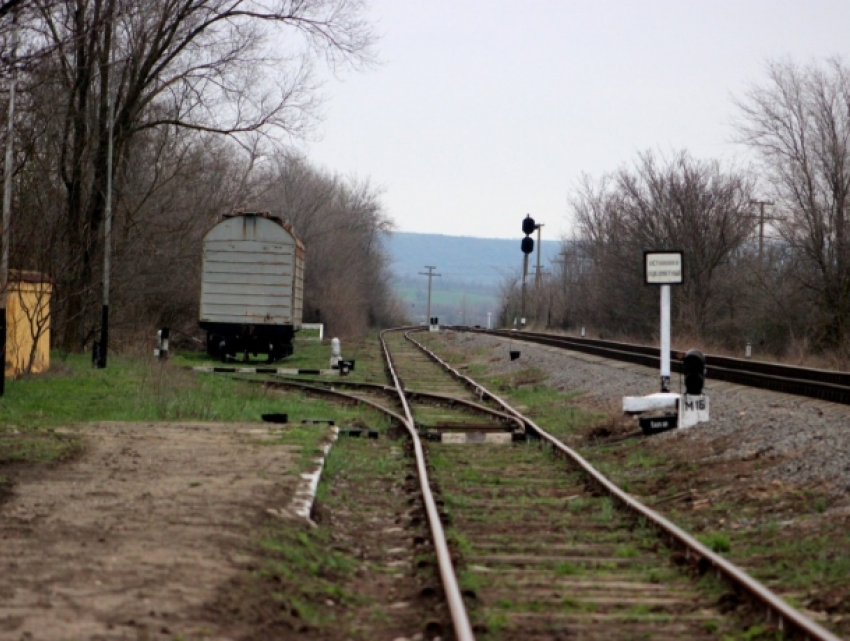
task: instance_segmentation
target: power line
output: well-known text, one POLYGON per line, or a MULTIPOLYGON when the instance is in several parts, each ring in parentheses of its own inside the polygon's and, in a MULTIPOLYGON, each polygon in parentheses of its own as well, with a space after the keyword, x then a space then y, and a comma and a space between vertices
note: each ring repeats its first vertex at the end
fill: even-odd
POLYGON ((759 222, 759 233, 758 256, 759 264, 762 260, 764 240, 764 229, 766 221, 774 221, 779 220, 776 216, 770 216, 766 217, 764 208, 766 204, 772 206, 775 204, 773 201, 751 200, 750 204, 758 205, 760 210, 758 218, 759 222))
POLYGON ((420 275, 428 276, 428 292, 427 311, 428 321, 429 327, 432 323, 431 316, 431 298, 432 282, 432 278, 441 276, 441 274, 435 274, 433 270, 437 268, 434 266, 425 266, 428 271, 427 273, 419 272, 420 275))

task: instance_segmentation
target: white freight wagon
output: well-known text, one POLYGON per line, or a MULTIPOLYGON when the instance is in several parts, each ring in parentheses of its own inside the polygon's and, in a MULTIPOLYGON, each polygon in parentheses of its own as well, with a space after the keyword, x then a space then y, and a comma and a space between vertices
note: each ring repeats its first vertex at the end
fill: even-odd
POLYGON ((241 212, 226 216, 204 236, 200 314, 200 327, 207 331, 207 350, 210 355, 225 360, 240 354, 267 354, 269 362, 291 355, 293 334, 301 328, 303 303, 304 246, 294 234, 290 225, 266 212, 241 212))

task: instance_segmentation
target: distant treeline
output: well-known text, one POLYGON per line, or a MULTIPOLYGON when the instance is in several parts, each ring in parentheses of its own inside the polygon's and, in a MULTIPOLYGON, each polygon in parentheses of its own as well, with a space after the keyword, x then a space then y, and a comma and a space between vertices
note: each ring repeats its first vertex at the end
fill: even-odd
MULTIPOLYGON (((601 333, 650 339, 658 334, 659 288, 643 285, 643 250, 683 249, 685 282, 673 288, 673 333, 697 342, 706 341, 742 351, 746 343, 777 354, 820 352, 831 357, 836 364, 846 367, 850 350, 850 116, 850 69, 838 58, 802 66, 787 61, 768 64, 767 77, 739 99, 736 129, 739 141, 755 153, 759 163, 745 170, 713 160, 694 159, 686 150, 673 154, 641 153, 633 163, 596 179, 585 176, 571 195, 571 217, 576 223, 570 239, 563 242, 561 260, 540 291, 533 290, 525 306, 536 324, 570 329, 585 325, 601 333)), ((504 279, 501 294, 501 323, 507 323, 522 305, 518 278, 504 279)))
MULTIPOLYGON (((150 339, 156 327, 170 326, 177 341, 197 330, 201 238, 222 214, 236 210, 267 210, 291 222, 306 246, 305 320, 323 320, 333 333, 346 334, 397 321, 402 312, 393 301, 388 264, 381 238, 391 225, 370 182, 343 178, 287 151, 289 143, 307 133, 318 117, 313 70, 326 64, 356 66, 371 62, 374 38, 361 4, 340 0, 301 3, 273 0, 261 4, 239 0, 187 0, 178 4, 162 0, 39 1, 11 3, 0 17, 3 86, 15 88, 14 135, 1 135, 12 151, 11 267, 43 273, 53 283, 50 324, 54 345, 69 350, 85 349, 99 333, 104 286, 104 246, 111 245, 110 312, 113 348, 150 339), (106 224, 111 210, 112 227, 107 237, 106 224)), ((7 114, 11 92, 4 91, 0 111, 7 114)))

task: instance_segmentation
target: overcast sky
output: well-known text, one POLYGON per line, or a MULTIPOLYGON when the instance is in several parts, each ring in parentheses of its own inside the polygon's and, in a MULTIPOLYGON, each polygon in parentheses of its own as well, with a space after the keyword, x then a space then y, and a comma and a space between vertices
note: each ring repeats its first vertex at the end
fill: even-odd
POLYGON ((544 225, 544 239, 570 234, 568 199, 582 172, 596 177, 633 162, 638 152, 651 149, 665 153, 685 148, 698 158, 719 157, 745 164, 744 150, 732 143, 733 97, 742 95, 749 84, 763 80, 766 59, 787 58, 803 63, 839 54, 850 64, 850 0, 371 0, 369 12, 382 38, 378 45, 381 66, 362 73, 350 73, 326 83, 326 118, 320 128, 321 139, 306 144, 304 150, 315 163, 338 173, 367 178, 384 189, 383 204, 399 231, 505 238, 521 237, 520 222, 527 212, 544 225))

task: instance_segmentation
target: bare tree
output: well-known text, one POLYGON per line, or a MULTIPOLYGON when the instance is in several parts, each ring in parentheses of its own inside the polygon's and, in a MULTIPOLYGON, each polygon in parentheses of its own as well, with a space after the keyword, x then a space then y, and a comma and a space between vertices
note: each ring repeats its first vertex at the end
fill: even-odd
POLYGON ((753 219, 747 215, 753 182, 746 175, 722 169, 717 161, 696 161, 683 151, 660 161, 651 153, 640 154, 633 168, 625 168, 596 182, 585 177, 572 203, 579 235, 593 268, 587 289, 595 308, 594 324, 630 333, 648 333, 656 324, 657 300, 642 284, 642 255, 644 250, 680 249, 684 251, 686 277, 683 285, 677 288, 676 307, 680 326, 701 336, 713 326, 722 298, 718 294, 721 274, 735 250, 743 244, 753 230, 753 219))
POLYGON ((94 286, 94 260, 104 213, 110 114, 114 112, 114 166, 119 173, 133 167, 133 141, 146 131, 183 129, 235 137, 252 132, 300 135, 313 119, 316 96, 311 62, 321 58, 332 65, 368 63, 372 33, 360 16, 362 7, 358 0, 273 0, 269 2, 246 0, 32 0, 38 12, 29 25, 31 37, 47 53, 36 70, 52 87, 60 118, 55 145, 58 162, 52 167, 65 191, 61 224, 66 246, 66 265, 56 283, 63 310, 65 347, 78 347, 83 336, 87 296, 94 286))
POLYGON ((801 66, 788 61, 767 63, 767 79, 761 84, 753 85, 738 104, 742 116, 737 125, 740 140, 758 153, 770 182, 777 208, 784 215, 776 225, 783 240, 793 251, 787 275, 808 297, 820 314, 820 335, 829 344, 846 348, 850 315, 850 256, 848 252, 848 206, 850 198, 850 71, 841 59, 833 58, 824 62, 801 66))
POLYGON ((590 245, 587 241, 574 238, 562 238, 559 258, 554 260, 555 272, 549 282, 553 310, 552 325, 564 329, 569 329, 590 322, 593 307, 591 303, 594 292, 592 281, 593 273, 592 267, 593 263, 588 249, 590 245))
POLYGON ((390 280, 389 259, 383 244, 383 235, 391 230, 391 223, 384 213, 380 201, 380 192, 367 181, 348 179, 317 170, 304 159, 296 155, 282 153, 275 156, 275 165, 255 175, 253 192, 260 194, 256 201, 260 207, 277 213, 290 221, 307 248, 307 265, 305 271, 305 320, 328 322, 330 331, 343 335, 359 334, 370 327, 390 325, 402 317, 400 307, 393 294, 390 280))
POLYGON ((497 315, 497 325, 504 327, 511 327, 520 315, 521 303, 521 274, 515 273, 504 275, 500 282, 499 287, 499 292, 500 308, 497 315))
POLYGON ((0 4, 0 18, 10 12, 18 6, 24 4, 24 0, 6 0, 0 4))

